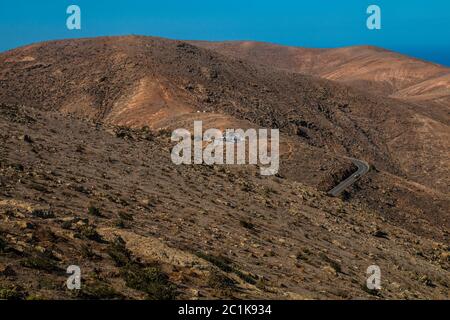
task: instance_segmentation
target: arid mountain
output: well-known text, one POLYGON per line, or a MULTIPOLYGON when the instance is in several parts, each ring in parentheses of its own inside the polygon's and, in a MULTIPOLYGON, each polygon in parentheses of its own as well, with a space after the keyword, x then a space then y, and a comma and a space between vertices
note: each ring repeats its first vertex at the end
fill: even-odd
POLYGON ((55 299, 79 298, 86 299, 174 299, 234 298, 249 299, 381 299, 448 299, 450 282, 448 244, 423 237, 392 225, 384 217, 360 204, 345 202, 287 178, 261 177, 255 167, 239 166, 176 166, 170 160, 170 141, 167 133, 96 124, 54 112, 0 104, 0 298, 55 299), (67 275, 64 270, 70 265, 79 265, 82 272, 82 291, 69 291, 65 286, 67 275), (383 280, 381 292, 368 290, 366 286, 366 269, 373 264, 380 266, 383 280))
POLYGON ((336 83, 298 74, 288 73, 227 58, 214 52, 181 42, 149 37, 108 38, 62 41, 34 45, 5 53, 0 58, 1 68, 0 72, 1 86, 0 99, 6 103, 17 103, 70 113, 119 125, 160 127, 177 124, 177 120, 184 119, 187 114, 195 115, 197 110, 222 114, 267 127, 279 128, 288 134, 297 136, 310 145, 336 153, 365 158, 384 170, 414 178, 418 182, 448 192, 448 183, 444 173, 448 172, 448 155, 441 152, 416 153, 412 159, 408 153, 410 149, 448 149, 448 123, 442 123, 417 112, 412 106, 378 96, 369 96, 336 83), (442 165, 435 165, 429 161, 439 161, 442 165), (436 160, 428 159, 431 154, 436 160))
MULTIPOLYGON (((439 66, 418 62, 418 71, 401 77, 397 74, 380 72, 379 90, 369 93, 361 89, 356 80, 339 82, 301 73, 270 62, 270 66, 227 55, 196 44, 151 37, 129 36, 57 41, 35 44, 0 54, 0 103, 2 107, 2 184, 5 188, 0 200, 4 207, 3 243, 10 257, 21 258, 19 277, 32 277, 27 269, 43 256, 35 255, 33 249, 46 254, 50 240, 39 234, 44 226, 36 210, 57 213, 49 225, 50 234, 63 235, 61 246, 52 247, 44 263, 69 262, 72 248, 90 240, 95 255, 100 256, 106 270, 117 277, 109 284, 127 297, 140 297, 137 293, 124 288, 135 269, 118 273, 107 256, 119 267, 126 265, 146 270, 156 253, 160 265, 181 288, 186 298, 196 294, 208 297, 218 296, 206 279, 217 276, 201 272, 205 262, 219 267, 221 282, 238 284, 238 297, 320 297, 319 292, 327 292, 322 297, 357 297, 363 294, 359 280, 351 284, 352 272, 341 270, 341 262, 350 268, 352 258, 365 257, 360 264, 351 265, 364 276, 369 248, 375 246, 385 255, 376 257, 389 260, 398 255, 396 268, 388 268, 402 289, 388 293, 389 297, 441 295, 448 293, 446 245, 449 237, 450 179, 450 133, 444 84, 436 86, 432 77, 445 78, 439 66), (253 167, 174 166, 170 161, 170 145, 167 133, 176 128, 191 129, 194 120, 204 120, 204 128, 279 128, 281 132, 281 171, 277 177, 260 178, 253 167), (324 265, 315 258, 304 258, 314 266, 311 270, 298 261, 286 269, 282 262, 294 254, 300 244, 326 248, 333 243, 341 249, 332 256, 319 254, 335 271, 325 268, 342 283, 342 293, 332 292, 322 276, 312 276, 324 265), (368 161, 373 169, 348 191, 341 200, 327 197, 326 192, 355 170, 346 156, 368 161), (426 280, 402 278, 408 273, 423 274, 424 270, 410 259, 421 251, 421 263, 432 260, 434 274, 426 274, 426 280), (417 97, 426 95, 432 95, 433 107, 428 111, 417 97), (123 240, 107 243, 115 233, 121 236, 133 254, 125 250, 123 240), (268 279, 274 289, 264 290, 255 283, 268 279), (322 228, 331 232, 324 242, 316 239, 322 228), (249 234, 244 237, 233 223, 233 216, 249 234), (39 243, 20 238, 22 230, 29 230, 28 235, 39 243), (343 231, 347 240, 333 238, 332 233, 343 231), (297 276, 292 266, 307 272, 310 276, 297 276), (139 243, 161 248, 163 255, 139 243), (272 253, 267 253, 267 243, 276 243, 272 253), (93 209, 86 213, 88 207, 101 208, 101 215, 93 209), (248 275, 249 270, 258 270, 259 276, 248 275), (269 266, 264 258, 279 264, 269 266), (414 249, 406 246, 415 239, 414 249), (394 93, 409 99, 393 98, 394 93), (347 239, 358 239, 352 246, 347 239), (288 225, 298 225, 296 232, 288 225), (127 214, 137 217, 128 221, 127 214)), ((387 71, 390 61, 382 54, 395 55, 382 50, 376 64, 387 71)), ((274 50, 274 61, 285 61, 283 54, 274 50)))
POLYGON ((193 41, 191 43, 226 55, 264 65, 268 65, 284 70, 317 76, 346 83, 350 85, 370 92, 387 96, 394 96, 420 100, 439 100, 443 98, 450 99, 450 81, 448 77, 450 69, 442 66, 413 58, 380 48, 369 46, 361 46, 331 49, 311 49, 283 46, 268 43, 231 41, 227 42, 215 42, 193 41))
MULTIPOLYGON (((431 102, 437 105, 441 110, 446 111, 447 117, 449 113, 450 97, 450 69, 448 74, 425 80, 416 84, 405 88, 394 93, 392 96, 398 98, 403 99, 407 101, 421 103, 428 106, 431 102)), ((436 110, 437 108, 433 108, 436 110)))

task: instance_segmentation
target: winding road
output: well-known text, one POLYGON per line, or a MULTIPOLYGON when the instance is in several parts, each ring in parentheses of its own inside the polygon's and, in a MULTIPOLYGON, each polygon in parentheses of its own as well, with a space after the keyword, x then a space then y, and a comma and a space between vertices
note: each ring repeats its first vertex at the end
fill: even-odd
POLYGON ((349 177, 343 181, 335 187, 330 191, 329 190, 328 194, 334 197, 336 197, 340 195, 344 190, 353 184, 358 180, 364 175, 368 173, 370 169, 369 164, 364 161, 353 158, 347 158, 350 159, 358 168, 358 170, 349 177))

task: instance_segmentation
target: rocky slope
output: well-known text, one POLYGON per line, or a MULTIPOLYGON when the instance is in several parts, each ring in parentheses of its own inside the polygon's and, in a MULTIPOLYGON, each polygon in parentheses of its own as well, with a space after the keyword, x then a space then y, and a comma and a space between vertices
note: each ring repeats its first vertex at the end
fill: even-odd
MULTIPOLYGON (((80 294, 84 297, 172 298, 176 297, 305 298, 343 298, 372 297, 375 292, 366 292, 361 285, 369 264, 382 264, 387 273, 389 288, 381 293, 385 298, 444 298, 448 293, 448 252, 450 200, 448 196, 450 159, 448 153, 450 132, 445 114, 445 85, 434 93, 433 107, 425 109, 420 101, 405 101, 363 91, 354 84, 345 84, 254 63, 184 42, 157 38, 132 36, 58 41, 36 44, 0 54, 1 170, 0 212, 3 216, 0 271, 4 294, 63 298, 71 294, 61 287, 64 265, 80 263, 86 271, 89 286, 80 294), (203 120, 205 128, 249 128, 268 127, 281 129, 281 168, 278 177, 261 178, 255 167, 234 167, 174 166, 170 160, 169 133, 176 128, 192 129, 193 120, 203 120), (327 198, 326 192, 354 169, 345 156, 360 158, 371 163, 372 170, 340 199, 327 198), (35 269, 42 273, 42 279, 35 277, 35 269), (157 281, 149 287, 145 285, 150 279, 157 281)), ((423 91, 417 82, 414 92, 420 97, 423 91)))
POLYGON ((442 88, 441 93, 448 98, 450 94, 448 76, 450 69, 443 66, 413 58, 377 47, 369 46, 360 46, 332 49, 313 49, 283 46, 267 43, 234 41, 224 42, 215 42, 193 41, 191 43, 220 53, 260 64, 272 66, 284 70, 323 77, 327 79, 339 81, 381 95, 394 95, 403 90, 408 91, 413 89, 417 99, 433 100, 437 98, 429 95, 442 88), (422 90, 414 89, 418 85, 422 90))
POLYGON ((255 167, 194 166, 178 167, 169 161, 171 143, 165 131, 136 130, 97 124, 53 112, 9 105, 0 107, 1 142, 0 155, 0 298, 55 299, 139 299, 208 298, 347 299, 351 298, 386 299, 446 299, 449 292, 449 249, 447 245, 393 226, 378 214, 357 202, 350 204, 292 180, 278 177, 261 177, 255 167), (371 265, 381 266, 383 290, 377 292, 365 288, 366 268, 371 265), (79 265, 82 272, 82 291, 70 291, 64 286, 68 275, 64 272, 69 265, 79 265))
MULTIPOLYGON (((448 227, 447 209, 449 186, 449 154, 441 151, 449 149, 448 115, 443 109, 424 108, 413 103, 405 103, 379 95, 371 95, 341 84, 309 76, 283 71, 233 58, 183 42, 157 38, 132 36, 59 41, 37 44, 10 51, 0 55, 0 100, 5 103, 22 104, 46 110, 54 110, 117 125, 136 127, 167 128, 190 127, 195 119, 205 121, 205 126, 222 128, 233 127, 265 127, 280 128, 285 135, 283 152, 289 153, 288 160, 281 163, 291 178, 314 187, 329 185, 337 182, 321 171, 332 173, 343 169, 339 157, 346 155, 366 160, 378 169, 388 173, 371 191, 369 204, 376 207, 389 190, 393 190, 392 198, 400 197, 409 199, 385 208, 392 216, 416 214, 428 221, 437 222, 431 216, 436 215, 448 227), (394 176, 420 184, 422 192, 404 185, 400 193, 391 177, 394 176), (424 211, 421 206, 431 197, 437 199, 424 211)), ((390 64, 383 54, 377 61, 382 64, 390 64)), ((407 73, 406 78, 417 79, 419 75, 413 76, 407 73)), ((427 65, 433 74, 437 67, 427 65)), ((426 68, 419 61, 417 69, 426 68)), ((284 59, 284 55, 277 50, 272 55, 279 54, 284 59)), ((421 76, 427 78, 427 72, 421 76)))

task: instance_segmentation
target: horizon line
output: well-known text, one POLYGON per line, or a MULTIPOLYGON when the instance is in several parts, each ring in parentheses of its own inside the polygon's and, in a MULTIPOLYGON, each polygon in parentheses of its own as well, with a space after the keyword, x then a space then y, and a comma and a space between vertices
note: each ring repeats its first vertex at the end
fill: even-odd
MULTIPOLYGON (((204 39, 179 39, 168 37, 153 35, 126 33, 128 34, 102 35, 76 37, 58 38, 34 41, 14 47, 2 50, 0 48, 0 54, 26 47, 39 44, 74 40, 78 40, 102 38, 139 37, 156 38, 174 41, 179 41, 188 43, 191 42, 227 43, 231 43, 248 42, 258 44, 265 44, 289 48, 293 48, 315 50, 329 50, 351 48, 367 48, 380 49, 385 51, 402 55, 408 58, 417 60, 428 63, 433 64, 446 68, 450 68, 450 60, 448 65, 441 62, 432 61, 409 53, 405 53, 391 48, 368 44, 367 43, 361 44, 356 44, 340 46, 313 47, 296 45, 292 45, 284 43, 270 41, 266 41, 246 39, 226 39, 224 40, 220 39, 216 40, 204 39)), ((419 48, 410 48, 412 49, 419 50, 419 48)))

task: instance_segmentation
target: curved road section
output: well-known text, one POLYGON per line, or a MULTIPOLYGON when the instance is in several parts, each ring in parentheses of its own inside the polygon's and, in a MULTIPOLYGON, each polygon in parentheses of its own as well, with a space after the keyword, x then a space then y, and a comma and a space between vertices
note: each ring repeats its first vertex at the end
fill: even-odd
POLYGON ((328 192, 328 194, 334 197, 336 197, 340 195, 344 190, 353 184, 363 176, 369 172, 369 167, 368 163, 364 162, 364 161, 352 158, 348 158, 358 167, 358 170, 345 180, 328 192))

